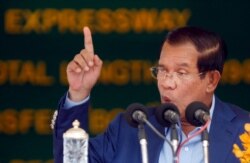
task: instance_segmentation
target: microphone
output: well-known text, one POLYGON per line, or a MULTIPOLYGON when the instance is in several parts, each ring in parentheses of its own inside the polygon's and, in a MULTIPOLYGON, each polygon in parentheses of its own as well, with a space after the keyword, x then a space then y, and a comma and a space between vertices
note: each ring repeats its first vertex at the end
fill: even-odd
POLYGON ((210 121, 209 109, 204 103, 197 101, 195 101, 191 103, 187 106, 185 114, 186 116, 187 121, 191 124, 195 126, 199 126, 204 125, 209 119, 210 121))
POLYGON ((176 105, 175 105, 171 103, 164 103, 166 104, 162 104, 158 109, 157 107, 155 114, 158 121, 162 126, 166 127, 170 127, 172 123, 173 124, 177 124, 180 118, 180 113, 176 105))
MULTIPOLYGON (((144 125, 142 124, 146 123, 146 125, 152 129, 157 135, 168 143, 170 147, 173 154, 174 156, 174 151, 173 147, 169 141, 165 137, 165 136, 160 133, 147 119, 148 119, 148 115, 146 109, 146 107, 139 103, 133 103, 128 106, 125 113, 124 112, 124 117, 130 126, 137 128, 138 128, 138 135, 141 147, 142 161, 143 163, 147 163, 148 162, 147 149, 146 132, 145 134, 144 125)), ((157 108, 153 108, 156 110, 157 110, 157 108)))
POLYGON ((139 124, 144 123, 148 116, 147 113, 146 109, 142 104, 138 103, 133 103, 128 106, 124 115, 126 120, 127 120, 128 124, 132 126, 133 127, 137 128, 139 124))
MULTIPOLYGON (((209 109, 204 103, 198 101, 194 101, 187 106, 185 114, 186 116, 187 121, 191 124, 195 126, 200 126, 206 124, 206 122, 210 120, 209 109)), ((209 136, 206 128, 202 133, 202 140, 204 159, 204 163, 209 163, 209 148, 208 150, 209 142, 209 136)))
POLYGON ((125 118, 129 124, 133 127, 139 128, 138 129, 138 136, 141 149, 142 161, 142 163, 148 163, 148 156, 147 143, 146 134, 144 126, 144 123, 147 122, 147 114, 146 109, 142 104, 136 103, 132 103, 134 104, 129 105, 127 109, 125 114, 125 118))
POLYGON ((178 137, 178 133, 176 128, 176 124, 179 122, 180 118, 180 113, 177 107, 177 106, 172 103, 164 103, 166 104, 162 104, 159 108, 157 108, 155 113, 156 117, 156 118, 161 125, 165 127, 170 127, 171 135, 171 143, 173 147, 174 154, 174 158, 176 153, 176 152, 178 148, 178 142, 179 144, 178 137))

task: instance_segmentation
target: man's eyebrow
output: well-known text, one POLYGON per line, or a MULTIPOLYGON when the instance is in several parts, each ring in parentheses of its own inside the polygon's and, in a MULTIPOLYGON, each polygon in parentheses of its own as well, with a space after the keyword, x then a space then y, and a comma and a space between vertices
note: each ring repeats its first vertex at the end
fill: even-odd
POLYGON ((184 67, 189 67, 191 66, 187 63, 177 63, 177 66, 184 67))
MULTIPOLYGON (((180 67, 190 67, 190 65, 189 64, 184 62, 185 63, 177 63, 176 65, 180 67)), ((157 67, 166 67, 162 64, 158 64, 157 67)))
POLYGON ((161 64, 157 64, 157 67, 163 67, 165 66, 161 64))

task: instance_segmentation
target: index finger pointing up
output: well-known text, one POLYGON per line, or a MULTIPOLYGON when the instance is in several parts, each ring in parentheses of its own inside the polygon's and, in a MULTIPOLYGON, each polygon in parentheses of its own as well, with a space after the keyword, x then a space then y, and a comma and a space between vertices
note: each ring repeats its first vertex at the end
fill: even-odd
POLYGON ((90 53, 94 55, 94 49, 93 45, 91 32, 89 28, 88 27, 84 27, 83 31, 84 35, 84 46, 86 50, 90 53))

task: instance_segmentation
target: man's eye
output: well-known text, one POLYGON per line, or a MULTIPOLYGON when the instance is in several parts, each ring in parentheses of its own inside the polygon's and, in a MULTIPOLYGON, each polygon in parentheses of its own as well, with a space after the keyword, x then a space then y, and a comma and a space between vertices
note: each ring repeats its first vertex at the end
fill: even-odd
POLYGON ((183 76, 187 74, 186 72, 177 72, 178 76, 183 76))
POLYGON ((167 71, 163 69, 158 69, 158 72, 161 73, 165 73, 167 71))

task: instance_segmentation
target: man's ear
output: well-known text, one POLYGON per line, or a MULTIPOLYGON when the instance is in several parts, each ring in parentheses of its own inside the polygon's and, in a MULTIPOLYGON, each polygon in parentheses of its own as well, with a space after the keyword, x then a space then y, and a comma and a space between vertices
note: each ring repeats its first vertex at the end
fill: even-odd
POLYGON ((209 93, 214 92, 221 78, 221 75, 219 71, 215 70, 213 71, 209 71, 207 75, 208 79, 207 92, 209 93))

